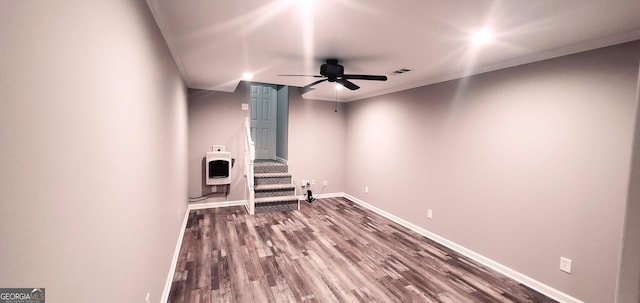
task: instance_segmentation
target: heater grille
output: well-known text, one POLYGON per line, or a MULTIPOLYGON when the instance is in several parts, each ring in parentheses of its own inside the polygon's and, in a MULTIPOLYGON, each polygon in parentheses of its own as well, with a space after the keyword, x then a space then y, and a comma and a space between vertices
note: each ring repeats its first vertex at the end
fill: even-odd
POLYGON ((211 178, 225 178, 229 177, 229 161, 225 160, 213 160, 208 163, 209 167, 209 173, 208 177, 211 178))

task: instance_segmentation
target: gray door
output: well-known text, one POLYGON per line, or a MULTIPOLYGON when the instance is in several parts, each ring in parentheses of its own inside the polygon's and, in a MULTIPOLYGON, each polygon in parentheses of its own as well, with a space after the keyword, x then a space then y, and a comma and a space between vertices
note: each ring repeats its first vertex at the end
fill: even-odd
POLYGON ((277 91, 275 85, 259 84, 251 84, 250 100, 251 124, 251 133, 252 137, 255 142, 256 154, 256 159, 276 159, 276 121, 277 99, 276 95, 277 91))

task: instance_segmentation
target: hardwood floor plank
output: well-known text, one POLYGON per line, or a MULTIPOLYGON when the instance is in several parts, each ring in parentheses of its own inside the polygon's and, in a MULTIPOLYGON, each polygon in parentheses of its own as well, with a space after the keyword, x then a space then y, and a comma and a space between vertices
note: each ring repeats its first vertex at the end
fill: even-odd
POLYGON ((219 252, 220 251, 214 251, 213 254, 211 265, 211 273, 210 286, 211 290, 219 290, 220 286, 219 285, 219 264, 220 260, 218 256, 219 252))
POLYGON ((219 296, 222 300, 216 302, 233 302, 232 298, 231 283, 231 277, 229 271, 229 261, 226 252, 223 248, 220 252, 220 255, 218 271, 219 286, 218 290, 214 293, 219 296))
POLYGON ((282 275, 281 278, 283 279, 282 283, 288 285, 293 297, 299 301, 303 298, 314 293, 309 293, 308 288, 304 279, 300 276, 300 272, 293 266, 292 262, 298 259, 289 259, 278 256, 276 260, 280 265, 282 269, 283 273, 288 273, 282 275))
POLYGON ((314 204, 302 203, 300 211, 292 211, 285 213, 265 213, 250 217, 242 207, 232 207, 192 211, 189 215, 169 296, 169 303, 184 302, 383 302, 475 303, 479 302, 550 303, 555 301, 410 230, 342 198, 318 199, 314 204))
POLYGON ((240 247, 235 222, 231 220, 227 222, 227 244, 229 248, 228 259, 230 281, 232 294, 236 302, 253 302, 253 296, 250 290, 250 285, 242 257, 242 253, 240 247))
MULTIPOLYGON (((195 261, 187 261, 185 269, 187 273, 187 277, 185 285, 186 290, 185 293, 185 298, 189 298, 190 296, 190 291, 194 289, 197 282, 196 277, 195 261)), ((185 300, 186 303, 189 300, 185 300)))
POLYGON ((333 293, 329 290, 320 274, 316 274, 316 270, 311 263, 305 259, 299 259, 292 262, 292 263, 297 272, 301 273, 301 277, 305 280, 308 287, 307 291, 313 294, 314 298, 321 302, 339 302, 333 293))
POLYGON ((250 281, 252 294, 255 301, 253 302, 262 303, 267 303, 276 302, 270 289, 266 283, 266 280, 256 280, 254 281, 250 281))
POLYGON ((211 288, 211 272, 212 262, 211 254, 212 256, 211 224, 210 215, 205 215, 201 223, 200 227, 202 231, 202 235, 199 247, 199 252, 195 258, 197 260, 196 265, 196 273, 197 279, 196 288, 210 292, 211 288))

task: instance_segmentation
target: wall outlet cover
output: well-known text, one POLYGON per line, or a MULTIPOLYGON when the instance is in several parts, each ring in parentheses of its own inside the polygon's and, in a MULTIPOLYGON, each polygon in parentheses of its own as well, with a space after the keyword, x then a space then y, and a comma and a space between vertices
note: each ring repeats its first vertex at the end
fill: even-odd
POLYGON ((572 269, 572 260, 564 257, 561 257, 560 260, 560 270, 562 271, 570 274, 572 269))

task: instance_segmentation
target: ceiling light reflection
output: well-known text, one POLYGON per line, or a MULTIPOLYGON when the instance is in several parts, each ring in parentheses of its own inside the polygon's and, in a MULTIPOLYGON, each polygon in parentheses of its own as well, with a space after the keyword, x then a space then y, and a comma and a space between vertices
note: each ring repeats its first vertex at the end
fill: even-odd
POLYGON ((477 45, 481 45, 486 43, 492 40, 493 35, 490 30, 484 29, 473 34, 472 38, 473 42, 477 45))

